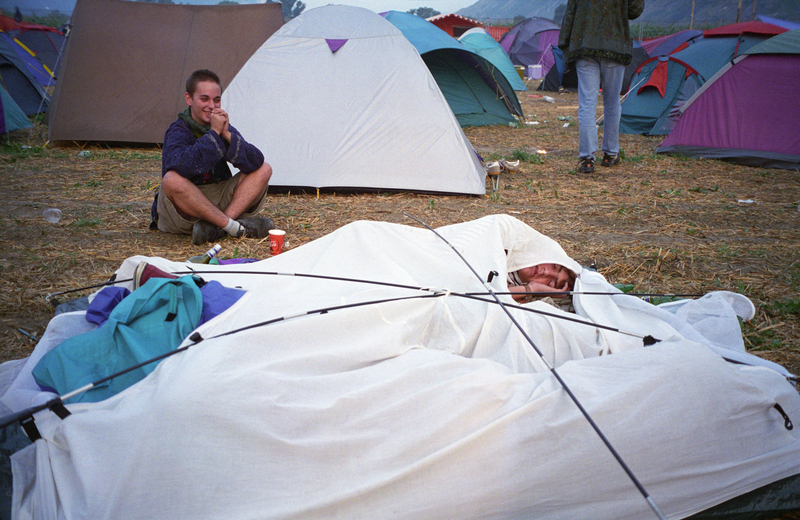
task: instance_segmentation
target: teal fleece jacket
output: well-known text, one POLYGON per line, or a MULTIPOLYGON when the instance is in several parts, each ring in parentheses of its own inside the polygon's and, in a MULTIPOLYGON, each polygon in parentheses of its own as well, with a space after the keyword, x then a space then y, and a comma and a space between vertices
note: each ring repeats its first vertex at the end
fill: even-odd
POLYGON ((566 9, 560 30, 558 47, 562 50, 566 62, 573 62, 580 58, 606 58, 628 65, 632 58, 632 46, 629 21, 638 18, 644 10, 645 0, 569 0, 566 9))

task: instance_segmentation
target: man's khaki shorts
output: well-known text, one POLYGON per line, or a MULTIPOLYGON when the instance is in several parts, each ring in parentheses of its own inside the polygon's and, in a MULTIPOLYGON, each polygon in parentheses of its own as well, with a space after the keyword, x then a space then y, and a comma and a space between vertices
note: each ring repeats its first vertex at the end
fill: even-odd
MULTIPOLYGON (((188 220, 181 216, 172 202, 159 188, 157 203, 158 220, 157 224, 160 231, 175 234, 192 234, 193 225, 198 219, 188 220)), ((224 209, 229 205, 233 198, 234 191, 240 179, 240 175, 235 175, 231 179, 218 183, 197 186, 201 191, 217 208, 224 209)), ((257 215, 264 206, 267 190, 265 190, 258 202, 240 216, 249 217, 257 215)))

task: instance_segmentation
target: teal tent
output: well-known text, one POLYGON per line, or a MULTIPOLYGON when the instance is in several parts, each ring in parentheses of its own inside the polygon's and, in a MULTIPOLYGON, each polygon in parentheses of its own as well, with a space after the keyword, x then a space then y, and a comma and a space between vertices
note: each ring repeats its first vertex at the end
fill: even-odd
POLYGON ((418 16, 408 13, 390 11, 382 15, 398 28, 418 51, 431 73, 461 126, 479 126, 497 124, 505 125, 516 121, 514 115, 522 117, 522 110, 516 94, 506 78, 484 58, 468 49, 440 28, 418 16))
POLYGON ((0 134, 5 134, 20 129, 27 128, 32 126, 31 122, 21 109, 2 86, 0 86, 0 134))
POLYGON ((513 63, 508 55, 501 45, 490 35, 484 29, 476 27, 467 31, 459 37, 458 41, 470 50, 478 54, 487 60, 501 73, 505 76, 515 91, 526 91, 527 87, 517 71, 513 63))

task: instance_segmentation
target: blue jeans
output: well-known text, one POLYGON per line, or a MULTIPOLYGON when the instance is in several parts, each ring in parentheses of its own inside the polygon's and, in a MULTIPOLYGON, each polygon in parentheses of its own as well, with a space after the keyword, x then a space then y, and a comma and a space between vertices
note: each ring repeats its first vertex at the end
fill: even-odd
POLYGON ((616 155, 619 151, 619 125, 621 113, 620 95, 624 76, 625 66, 618 62, 606 59, 581 58, 576 61, 576 68, 578 80, 578 91, 579 107, 578 111, 579 133, 579 158, 593 157, 598 148, 598 140, 596 120, 597 103, 600 86, 603 90, 604 124, 602 151, 610 155, 616 155))

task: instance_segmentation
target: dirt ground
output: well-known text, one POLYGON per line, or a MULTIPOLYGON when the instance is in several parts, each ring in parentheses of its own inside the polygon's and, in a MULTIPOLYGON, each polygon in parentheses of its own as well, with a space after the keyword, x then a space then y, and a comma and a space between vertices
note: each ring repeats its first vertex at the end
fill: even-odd
MULTIPOLYGON (((500 174, 499 190, 493 194, 487 177, 487 195, 470 197, 404 193, 272 192, 263 211, 287 232, 286 248, 296 248, 353 221, 364 219, 416 225, 404 211, 435 227, 498 213, 509 213, 560 242, 569 254, 584 265, 594 264, 610 281, 633 285, 636 292, 702 294, 716 289, 745 293, 757 306, 757 317, 742 326, 747 349, 800 374, 800 174, 796 171, 744 167, 714 160, 690 159, 653 153, 661 138, 621 135, 624 164, 613 168, 598 168, 594 174, 577 174, 577 96, 573 93, 549 93, 556 101, 552 104, 533 91, 519 94, 527 119, 516 127, 499 126, 464 129, 469 139, 485 160, 522 159, 520 172, 500 174)), ((0 361, 28 356, 55 311, 47 295, 106 281, 128 255, 142 254, 180 260, 202 252, 207 248, 192 245, 189 238, 148 231, 150 205, 161 175, 159 147, 118 147, 81 143, 46 143, 46 130, 40 124, 33 131, 17 132, 0 150, 0 274, 0 361), (46 222, 41 213, 52 206, 61 209, 64 217, 56 224, 46 222)), ((267 258, 267 241, 224 239, 221 257, 267 258)), ((90 293, 86 290, 57 296, 61 302, 90 293)))

